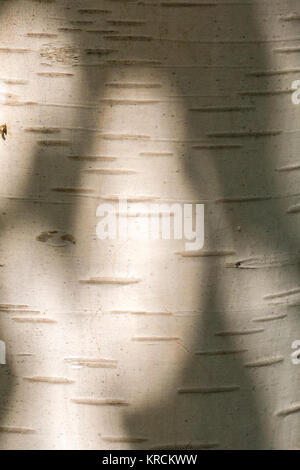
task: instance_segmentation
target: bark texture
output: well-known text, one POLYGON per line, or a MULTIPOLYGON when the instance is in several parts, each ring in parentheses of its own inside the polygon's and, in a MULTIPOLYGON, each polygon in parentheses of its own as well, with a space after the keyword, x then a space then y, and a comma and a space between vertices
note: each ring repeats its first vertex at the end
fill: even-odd
POLYGON ((0 2, 1 124, 7 123, 8 136, 0 145, 0 264, 0 339, 6 346, 6 365, 0 364, 0 448, 5 449, 292 449, 299 448, 299 367, 291 363, 292 343, 300 339, 299 222, 299 108, 292 103, 292 82, 300 77, 300 6, 297 0, 126 1, 122 0, 12 0, 0 2), (205 204, 205 247, 188 257, 182 241, 102 241, 96 238, 96 210, 99 202, 115 202, 120 195, 132 202, 192 202, 205 204))

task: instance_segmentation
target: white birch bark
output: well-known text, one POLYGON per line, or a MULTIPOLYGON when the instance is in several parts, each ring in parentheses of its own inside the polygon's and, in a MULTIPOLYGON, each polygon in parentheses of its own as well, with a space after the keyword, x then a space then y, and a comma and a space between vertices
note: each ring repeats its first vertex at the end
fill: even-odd
POLYGON ((1 307, 0 339, 6 346, 6 364, 0 364, 0 448, 5 449, 145 449, 153 448, 292 449, 299 447, 299 367, 291 361, 292 343, 300 338, 299 313, 299 156, 299 108, 292 101, 292 82, 300 78, 299 55, 299 4, 294 0, 184 2, 62 1, 2 1, 0 15, 1 98, 0 124, 8 124, 7 140, 0 143, 1 242, 0 247, 1 307), (121 195, 134 202, 192 202, 205 203, 205 244, 202 252, 186 257, 183 240, 140 242, 96 239, 96 209, 101 201, 111 202, 121 195))

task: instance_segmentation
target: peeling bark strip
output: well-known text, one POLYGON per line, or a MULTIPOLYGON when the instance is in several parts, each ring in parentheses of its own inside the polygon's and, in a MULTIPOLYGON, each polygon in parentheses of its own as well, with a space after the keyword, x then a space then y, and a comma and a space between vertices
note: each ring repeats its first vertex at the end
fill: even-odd
POLYGON ((108 35, 110 36, 105 36, 105 39, 115 41, 149 41, 153 40, 153 37, 149 36, 145 36, 139 35, 141 36, 133 35, 108 35))
POLYGON ((166 157, 173 156, 173 153, 171 152, 140 152, 139 156, 150 157, 166 157))
POLYGON ((27 434, 32 434, 37 432, 33 429, 24 427, 8 426, 0 426, 0 432, 3 433, 8 433, 27 434))
POLYGON ((300 21, 300 15, 292 14, 291 15, 283 16, 279 18, 282 21, 300 21))
POLYGON ((12 311, 20 309, 26 309, 30 307, 28 305, 20 304, 22 305, 10 304, 0 304, 0 311, 12 311))
POLYGON ((286 212, 289 213, 296 213, 300 212, 300 204, 295 204, 297 205, 294 205, 288 208, 286 212))
POLYGON ((58 28, 58 31, 61 32, 72 32, 70 33, 78 32, 82 32, 82 29, 76 28, 69 28, 63 27, 65 28, 58 28))
POLYGON ((257 368, 275 365, 283 362, 284 361, 284 357, 280 356, 281 357, 267 358, 256 361, 245 363, 245 367, 250 368, 257 368))
POLYGON ((40 311, 36 310, 13 309, 9 309, 3 310, 5 309, 0 309, 0 311, 6 311, 7 313, 22 314, 37 315, 41 313, 40 311))
POLYGON ((99 55, 97 56, 107 55, 114 52, 118 52, 117 50, 113 49, 101 49, 97 48, 99 49, 87 49, 85 50, 86 54, 91 55, 99 55))
POLYGON ((224 393, 237 391, 241 388, 240 387, 236 385, 231 385, 233 386, 228 386, 208 387, 195 387, 179 389, 178 392, 180 394, 209 394, 224 393))
POLYGON ((109 106, 116 105, 130 105, 134 106, 139 105, 148 105, 155 104, 159 103, 159 100, 137 100, 119 99, 103 99, 100 101, 104 104, 111 105, 109 106))
POLYGON ((146 60, 136 59, 128 60, 120 59, 116 59, 114 60, 110 60, 106 61, 107 66, 108 65, 114 66, 149 66, 149 67, 161 65, 161 62, 156 60, 146 60))
POLYGON ((35 356, 35 354, 29 353, 17 353, 16 356, 26 357, 30 357, 35 356))
POLYGON ((239 354, 247 352, 247 349, 233 350, 229 350, 222 349, 218 350, 204 351, 199 351, 195 352, 195 355, 208 356, 217 356, 222 355, 220 356, 239 354))
POLYGON ((272 196, 268 195, 264 196, 260 196, 250 195, 248 196, 244 196, 218 199, 215 201, 218 203, 239 203, 250 202, 263 201, 272 199, 272 196))
POLYGON ((41 141, 37 141, 37 142, 40 146, 49 147, 67 147, 71 145, 71 142, 66 140, 39 140, 41 141))
POLYGON ((34 106, 39 104, 37 102, 29 101, 25 101, 13 100, 9 99, 3 104, 6 106, 34 106))
POLYGON ((71 400, 73 403, 86 405, 99 406, 129 406, 129 403, 123 400, 115 399, 104 399, 84 398, 72 398, 71 400))
POLYGON ((0 53, 7 53, 12 54, 10 53, 24 54, 32 51, 28 50, 30 49, 25 49, 9 48, 0 48, 0 53))
POLYGON ((253 319, 253 322, 265 322, 279 320, 287 318, 287 314, 281 314, 277 315, 272 315, 253 319))
POLYGON ((67 157, 74 160, 83 161, 116 161, 117 159, 117 157, 109 156, 76 156, 70 155, 67 157))
POLYGON ((107 20, 106 23, 114 25, 123 26, 138 26, 146 24, 146 22, 145 21, 135 20, 107 20))
POLYGON ((231 256, 236 254, 236 252, 227 250, 221 251, 210 251, 212 252, 199 250, 200 251, 186 251, 175 253, 183 257, 220 257, 231 256))
POLYGON ((281 134, 284 131, 278 130, 272 130, 268 131, 250 131, 246 132, 242 131, 222 132, 214 132, 206 134, 210 137, 214 137, 233 138, 239 138, 248 137, 252 138, 263 137, 273 137, 281 134))
POLYGON ((24 128, 24 132, 32 133, 51 134, 55 134, 60 133, 60 130, 61 129, 48 127, 49 128, 43 127, 27 127, 29 128, 24 128))
POLYGON ((193 443, 188 442, 184 443, 170 444, 157 445, 153 447, 151 447, 147 450, 207 450, 214 449, 220 447, 220 443, 210 442, 212 443, 195 442, 193 443))
POLYGON ((99 9, 79 9, 78 12, 82 14, 92 14, 90 15, 105 14, 112 13, 112 11, 111 10, 99 9))
POLYGON ((41 77, 56 78, 67 78, 72 77, 75 75, 71 73, 61 72, 37 72, 37 75, 41 77))
POLYGON ((104 359, 92 358, 75 358, 69 357, 71 358, 65 358, 65 361, 71 364, 83 367, 96 368, 107 368, 116 369, 119 363, 115 360, 104 359))
POLYGON ((143 311, 117 310, 111 310, 110 314, 124 315, 128 315, 126 314, 132 315, 151 316, 169 316, 173 314, 170 312, 161 312, 143 311))
POLYGON ((167 337, 151 336, 147 337, 139 336, 135 336, 137 337, 132 337, 132 341, 145 342, 167 342, 180 341, 180 338, 178 337, 167 337))
POLYGON ((89 25, 94 24, 94 22, 89 20, 73 20, 69 21, 70 24, 85 25, 89 25))
POLYGON ((85 284, 99 284, 99 285, 103 284, 120 285, 124 285, 135 284, 141 282, 141 279, 133 278, 129 278, 109 277, 94 277, 96 278, 92 278, 85 280, 81 280, 78 282, 85 284))
POLYGON ((52 191, 60 192, 64 193, 84 195, 87 194, 93 194, 95 191, 91 189, 83 188, 68 188, 59 187, 55 188, 52 188, 52 191))
POLYGON ((103 436, 100 438, 104 441, 112 443, 142 443, 148 440, 148 439, 143 437, 139 437, 113 436, 103 436))
POLYGON ((300 288, 296 288, 276 293, 265 296, 264 297, 265 300, 270 300, 274 299, 287 297, 300 293, 300 288))
POLYGON ((38 103, 39 107, 40 106, 57 107, 74 109, 78 108, 79 109, 95 109, 98 108, 94 105, 76 104, 71 104, 53 103, 38 103))
MULTIPOLYGON (((139 196, 125 196, 128 203, 150 202, 153 201, 158 200, 159 198, 155 196, 145 196, 141 195, 139 196)), ((119 202, 120 198, 120 196, 116 195, 112 195, 110 196, 102 196, 101 199, 104 200, 108 201, 119 202)))
POLYGON ((106 168, 108 169, 91 169, 81 170, 85 173, 89 174, 108 175, 122 176, 123 175, 133 175, 138 173, 138 172, 134 170, 118 169, 112 169, 106 168))
POLYGON ((101 30, 97 29, 99 30, 88 30, 84 31, 87 33, 94 34, 100 34, 102 35, 107 34, 111 34, 119 32, 115 30, 101 30))
POLYGON ((281 53, 287 53, 287 54, 291 53, 300 52, 300 47, 281 47, 283 48, 278 48, 274 49, 274 52, 281 53))
POLYGON ((282 167, 274 169, 279 172, 286 172, 300 169, 300 163, 296 163, 294 164, 289 165, 282 167))
POLYGON ((208 106, 206 107, 190 108, 189 111, 196 112, 201 112, 205 113, 214 112, 236 112, 234 111, 241 112, 255 110, 255 106, 208 106))
POLYGON ((48 377, 37 376, 33 377, 25 377, 22 379, 31 382, 45 383, 54 384, 72 384, 76 381, 67 378, 61 377, 48 377))
POLYGON ((203 3, 183 2, 162 2, 159 4, 163 7, 176 8, 181 8, 200 7, 215 7, 218 5, 215 3, 209 2, 203 3))
POLYGON ((211 150, 221 150, 226 149, 230 150, 234 149, 238 149, 242 148, 242 145, 236 144, 199 144, 197 145, 193 145, 192 147, 193 149, 206 150, 204 149, 211 150))
POLYGON ((226 331, 222 331, 215 334, 217 336, 221 336, 225 337, 226 336, 238 336, 249 335, 263 332, 264 330, 265 332, 264 328, 260 328, 258 329, 239 330, 226 331))
POLYGON ((278 415, 276 416, 284 417, 300 412, 300 403, 296 403, 291 406, 276 413, 278 415))
POLYGON ((266 70, 251 72, 248 73, 247 76, 253 76, 257 77, 282 75, 298 73, 300 72, 300 68, 291 68, 287 69, 269 70, 266 70))
POLYGON ((273 95, 290 94, 294 91, 293 90, 287 89, 283 90, 258 90, 243 92, 240 93, 240 95, 245 96, 266 96, 273 95))
POLYGON ((57 321, 52 319, 39 317, 35 317, 31 318, 27 317, 13 317, 12 320, 19 323, 46 323, 44 324, 51 323, 57 323, 57 321))
POLYGON ((101 137, 106 140, 146 140, 150 139, 150 136, 145 135, 141 135, 121 134, 116 134, 118 133, 112 134, 113 133, 109 134, 108 133, 106 134, 102 134, 101 137))
POLYGON ((6 78, 2 78, 1 81, 7 85, 24 85, 28 83, 28 80, 18 79, 6 78))
POLYGON ((57 37, 57 34, 53 33, 27 33, 26 36, 30 38, 48 38, 52 39, 57 37))

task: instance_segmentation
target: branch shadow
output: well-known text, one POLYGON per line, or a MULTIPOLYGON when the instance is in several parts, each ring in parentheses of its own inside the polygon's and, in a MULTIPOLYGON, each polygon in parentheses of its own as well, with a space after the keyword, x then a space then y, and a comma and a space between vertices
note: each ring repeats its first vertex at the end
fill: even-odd
MULTIPOLYGON (((198 13, 199 40, 185 43, 180 53, 194 60, 201 58, 203 67, 191 73, 188 85, 178 71, 171 77, 177 84, 178 93, 185 97, 188 87, 196 89, 200 69, 202 82, 210 85, 210 93, 204 102, 222 108, 240 106, 255 107, 248 112, 232 110, 210 113, 190 113, 191 101, 185 98, 187 140, 218 146, 214 149, 207 147, 200 157, 190 148, 184 156, 184 171, 199 200, 208 200, 206 220, 206 242, 212 250, 218 245, 221 236, 215 231, 221 211, 227 243, 232 242, 237 252, 251 240, 251 248, 259 239, 260 247, 267 246, 274 251, 298 252, 297 231, 292 222, 278 223, 278 233, 270 233, 274 220, 281 220, 283 207, 276 198, 264 197, 277 192, 276 183, 270 175, 274 169, 270 156, 275 149, 267 135, 258 136, 260 129, 274 129, 274 122, 280 124, 274 116, 274 107, 270 99, 264 107, 256 107, 256 100, 237 92, 245 87, 246 92, 257 85, 257 80, 246 75, 250 70, 269 67, 269 51, 261 36, 261 22, 254 4, 246 6, 228 24, 228 14, 225 19, 223 7, 215 13, 198 13), (202 30, 210 27, 217 32, 210 44, 203 42, 202 30), (258 201, 243 203, 231 199, 249 196, 262 197, 261 206, 257 206, 258 201), (233 33, 242 40, 231 44, 221 39, 233 33), (253 136, 233 136, 234 132, 254 132, 253 136), (230 135, 218 137, 219 130, 230 135), (241 243, 241 233, 247 235, 241 243), (242 232, 235 229, 237 225, 242 227, 242 232), (208 177, 212 173, 214 184, 208 177), (220 79, 220 69, 225 76, 220 79), (232 145, 231 149, 226 148, 226 144, 232 145), (256 233, 259 227, 260 239, 256 233)), ((155 442, 155 448, 189 448, 268 449, 272 447, 269 430, 265 428, 263 412, 265 404, 250 370, 246 368, 243 353, 247 346, 233 334, 217 335, 229 331, 242 308, 238 307, 235 318, 229 315, 241 282, 245 293, 245 285, 254 279, 236 266, 236 275, 233 281, 221 258, 205 260, 205 273, 199 285, 201 300, 193 326, 193 338, 189 353, 177 378, 177 389, 164 391, 160 399, 141 409, 125 411, 123 415, 126 434, 133 439, 132 448, 140 448, 145 444, 134 444, 135 435, 146 435, 155 442), (198 393, 178 393, 178 388, 199 387, 198 393), (222 350, 223 354, 209 354, 213 350, 222 350), (170 442, 170 435, 176 435, 176 442, 170 442), (195 356, 195 352, 207 353, 195 356)), ((23 218, 32 215, 50 230, 62 229, 72 235, 78 206, 75 200, 66 205, 52 205, 51 199, 58 180, 74 188, 79 188, 81 163, 72 161, 55 149, 54 160, 49 149, 39 148, 33 156, 31 172, 24 189, 24 196, 38 200, 42 195, 44 200, 33 208, 28 204, 27 215, 22 207, 23 218)), ((82 94, 95 103, 104 93, 105 70, 91 68, 82 80, 82 94)), ((75 130, 82 125, 82 115, 78 111, 74 115, 74 128, 71 134, 72 153, 76 155, 89 154, 93 142, 82 135, 85 131, 75 130)), ((8 366, 0 369, 0 394, 3 410, 8 410, 13 390, 12 370, 8 366)), ((179 16, 163 26, 167 32, 181 28, 179 16)), ((72 261, 66 257, 61 261, 60 272, 73 271, 72 261)), ((86 49, 86 42, 74 35, 71 40, 81 51, 86 49)), ((98 117, 89 116, 84 118, 85 127, 96 127, 98 117)), ((164 61, 168 50, 157 48, 158 60, 164 61)), ((125 47, 121 52, 124 59, 133 57, 125 47)), ((298 280, 297 266, 289 279, 298 280)), ((19 214, 17 209, 9 215, 17 219, 19 214)), ((248 347, 255 347, 255 339, 251 340, 248 347)), ((255 338, 264 331, 252 334, 255 338)), ((247 317, 242 320, 249 326, 247 317)), ((3 422, 4 412, 0 418, 3 422)))
MULTIPOLYGON (((246 269, 243 260, 255 255, 266 258, 275 253, 288 253, 291 258, 300 250, 297 235, 298 227, 286 212, 286 200, 277 196, 286 193, 286 187, 275 176, 276 156, 280 155, 280 143, 283 127, 275 95, 267 91, 279 89, 283 82, 276 76, 267 79, 263 84, 253 71, 274 69, 273 49, 265 38, 264 23, 267 17, 255 4, 234 6, 231 15, 221 7, 212 15, 199 12, 199 42, 188 44, 184 54, 179 48, 177 57, 207 58, 206 66, 190 73, 189 82, 183 83, 177 70, 178 94, 184 95, 197 89, 197 79, 208 86, 202 90, 205 106, 216 108, 196 113, 197 106, 187 99, 185 103, 187 140, 200 145, 201 150, 190 149, 184 156, 184 171, 199 201, 205 201, 205 250, 234 250, 239 257, 228 270, 223 257, 187 259, 186 263, 199 263, 201 270, 205 259, 205 273, 199 285, 200 302, 198 318, 193 325, 191 353, 187 358, 177 379, 177 390, 165 390, 158 401, 133 412, 129 410, 123 414, 128 436, 145 435, 156 442, 152 449, 192 448, 201 449, 217 448, 226 449, 270 449, 276 446, 275 430, 279 428, 276 406, 282 406, 282 361, 289 362, 290 328, 286 323, 266 322, 254 323, 256 317, 263 317, 278 312, 278 306, 263 304, 261 286, 282 290, 291 283, 297 285, 299 278, 298 262, 291 262, 292 266, 268 266, 266 262, 262 269, 246 269), (255 366, 259 359, 279 356, 283 350, 286 355, 273 365, 255 366), (275 389, 273 403, 267 403, 266 376, 275 389), (217 31, 212 41, 203 42, 202 30, 217 31), (284 340, 280 343, 277 337, 286 325, 284 340), (249 303, 249 308, 239 300, 244 297, 249 303), (195 389, 191 392, 179 393, 180 389, 195 389), (260 102, 259 90, 266 91, 260 102), (170 435, 178 437, 170 443, 170 435), (253 331, 246 335, 245 330, 253 331)), ((296 435, 288 442, 281 436, 280 446, 294 446, 296 435)), ((290 378, 286 389, 296 387, 290 378)), ((279 305, 279 312, 286 311, 286 306, 279 305)), ((285 5, 285 13, 289 13, 289 5, 285 5)))

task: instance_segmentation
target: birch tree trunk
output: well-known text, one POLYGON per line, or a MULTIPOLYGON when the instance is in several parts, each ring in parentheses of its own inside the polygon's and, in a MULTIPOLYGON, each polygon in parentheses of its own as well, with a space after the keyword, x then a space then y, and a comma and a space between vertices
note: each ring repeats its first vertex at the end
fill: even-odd
POLYGON ((1 2, 0 18, 1 94, 1 123, 8 126, 7 140, 1 142, 0 338, 7 364, 0 365, 0 448, 6 449, 299 449, 299 366, 291 348, 300 337, 299 312, 299 108, 292 101, 292 83, 300 77, 299 54, 299 6, 297 0, 221 0, 184 2, 104 0, 15 0, 1 2), (205 245, 201 251, 186 252, 184 240, 98 240, 96 211, 100 203, 117 204, 119 196, 133 203, 201 203, 205 205, 205 245))

